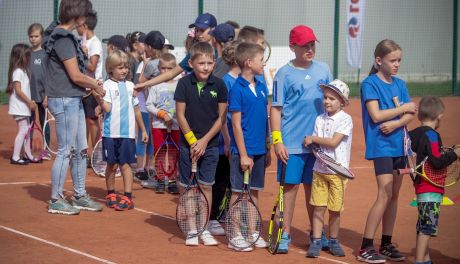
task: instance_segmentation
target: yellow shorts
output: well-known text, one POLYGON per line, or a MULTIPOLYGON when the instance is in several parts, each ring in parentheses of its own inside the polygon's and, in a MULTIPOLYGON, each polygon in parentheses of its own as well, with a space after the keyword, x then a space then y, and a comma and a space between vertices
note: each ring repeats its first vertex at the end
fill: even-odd
POLYGON ((322 174, 317 172, 313 172, 313 178, 310 201, 310 204, 314 206, 327 206, 328 210, 338 212, 342 211, 344 208, 344 194, 346 186, 347 179, 337 175, 333 174, 322 174))

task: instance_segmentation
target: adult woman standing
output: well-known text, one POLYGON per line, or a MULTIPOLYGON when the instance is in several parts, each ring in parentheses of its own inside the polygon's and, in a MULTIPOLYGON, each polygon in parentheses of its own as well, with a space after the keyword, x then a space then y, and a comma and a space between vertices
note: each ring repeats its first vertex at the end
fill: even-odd
POLYGON ((84 24, 88 13, 92 8, 90 0, 62 0, 59 9, 59 22, 53 22, 47 29, 41 45, 46 53, 45 93, 48 98, 48 107, 56 120, 56 131, 58 142, 58 152, 52 168, 51 176, 52 188, 51 199, 48 206, 48 212, 71 215, 78 214, 80 210, 101 211, 102 205, 93 201, 86 192, 85 188, 87 148, 85 119, 82 103, 82 97, 85 93, 85 86, 102 96, 104 92, 100 82, 85 75, 85 56, 78 39, 71 33, 75 28, 84 24), (63 189, 69 165, 70 165, 74 191, 72 199, 72 205, 64 198, 63 189))

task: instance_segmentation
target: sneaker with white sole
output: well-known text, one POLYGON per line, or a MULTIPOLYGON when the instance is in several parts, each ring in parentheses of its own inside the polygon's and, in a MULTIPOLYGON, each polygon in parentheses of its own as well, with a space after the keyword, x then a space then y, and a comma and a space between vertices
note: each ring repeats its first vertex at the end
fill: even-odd
POLYGON ((83 196, 78 198, 74 197, 72 197, 72 206, 76 208, 81 210, 85 210, 89 211, 98 212, 103 210, 103 205, 99 203, 92 200, 88 194, 86 194, 83 196))
POLYGON ((210 220, 208 225, 208 229, 211 234, 215 236, 223 236, 225 235, 225 231, 217 220, 210 220))
POLYGON ((50 213, 57 214, 72 215, 76 215, 80 213, 80 210, 76 208, 69 204, 66 200, 62 198, 58 198, 55 202, 49 201, 48 204, 48 212, 50 213))
POLYGON ((140 183, 143 188, 154 189, 157 187, 158 183, 158 181, 154 178, 149 178, 149 179, 141 181, 140 183))
POLYGON ((248 252, 253 251, 253 247, 251 247, 249 243, 246 241, 242 235, 240 235, 231 239, 231 240, 228 244, 228 248, 232 249, 236 251, 243 252, 248 252))
POLYGON ((267 242, 263 239, 263 237, 259 235, 259 232, 254 232, 251 236, 251 242, 255 244, 253 245, 257 248, 264 248, 268 247, 268 246, 267 242))
POLYGON ((205 246, 215 246, 219 244, 217 240, 215 240, 215 239, 208 230, 205 230, 200 236, 200 238, 205 246))
MULTIPOLYGON (((193 236, 187 235, 185 242, 185 245, 188 246, 198 246, 199 244, 198 236, 194 235, 193 236)), ((192 232, 189 233, 197 234, 196 233, 196 231, 192 232)))

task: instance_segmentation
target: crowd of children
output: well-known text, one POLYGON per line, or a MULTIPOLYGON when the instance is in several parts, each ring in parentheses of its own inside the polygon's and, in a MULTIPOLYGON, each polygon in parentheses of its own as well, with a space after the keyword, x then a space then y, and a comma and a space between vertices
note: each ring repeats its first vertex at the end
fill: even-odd
MULTIPOLYGON (((115 35, 101 41, 94 35, 98 17, 89 0, 76 1, 62 0, 59 12, 60 24, 52 24, 45 33, 41 24, 32 24, 27 31, 31 45, 17 44, 12 47, 8 72, 9 113, 19 126, 10 163, 16 165, 25 165, 51 158, 49 154, 33 158, 29 144, 23 144, 31 121, 37 119, 43 126, 46 107, 55 115, 59 148, 52 172, 52 192, 48 212, 64 214, 78 214, 80 210, 101 211, 103 207, 91 199, 85 190, 85 172, 82 168, 89 164, 87 142, 91 142, 89 149, 102 137, 104 158, 107 162, 106 175, 106 206, 122 211, 134 208, 132 191, 133 179, 158 193, 178 194, 188 184, 192 161, 198 164, 197 180, 212 208, 208 228, 198 237, 186 238, 185 245, 198 245, 200 240, 207 246, 218 245, 214 235, 226 235, 217 218, 220 203, 228 188, 233 193, 231 203, 242 190, 244 171, 251 170, 250 191, 255 203, 259 203, 259 192, 264 189, 265 170, 271 163, 271 145, 277 158, 278 181, 282 165, 286 166, 285 193, 285 224, 277 253, 288 254, 291 238, 291 227, 298 187, 303 184, 310 227, 308 257, 318 257, 323 249, 335 256, 346 256, 339 242, 340 218, 343 209, 347 180, 336 174, 314 157, 308 145, 316 144, 328 155, 345 167, 349 167, 353 129, 352 117, 343 110, 348 105, 349 88, 343 81, 333 79, 328 65, 315 59, 317 38, 313 30, 305 25, 296 25, 289 33, 289 46, 295 57, 278 70, 274 79, 272 104, 269 108, 269 91, 264 78, 264 30, 249 26, 242 27, 231 21, 219 25, 213 14, 205 13, 196 18, 186 39, 187 55, 180 63, 169 51, 174 48, 160 31, 153 30, 147 33, 136 31, 125 36, 115 35), (153 156, 169 132, 179 148, 178 174, 165 179, 156 176, 153 156), (75 192, 70 205, 61 189, 70 163, 75 192), (121 171, 124 186, 123 195, 115 191, 115 171, 118 166, 121 171), (328 230, 323 229, 326 209, 329 214, 328 230), (107 43, 107 56, 102 53, 102 42, 107 43), (103 82, 103 63, 108 74, 103 82), (78 32, 78 39, 71 33, 73 29, 78 32)), ((372 70, 361 85, 362 116, 366 145, 366 159, 373 161, 377 185, 377 198, 369 212, 357 260, 369 263, 383 263, 387 259, 402 262, 405 258, 392 243, 392 239, 402 178, 394 172, 406 166, 403 149, 403 129, 417 114, 422 125, 410 133, 418 162, 426 157, 439 168, 447 166, 460 157, 460 149, 440 153, 441 139, 437 132, 444 110, 443 102, 435 97, 422 98, 419 108, 410 98, 405 82, 395 76, 400 66, 402 49, 393 40, 383 40, 376 46, 372 70), (374 250, 373 239, 381 221, 382 237, 379 251, 374 250), (395 105, 395 96, 402 105, 395 105)), ((444 191, 418 178, 415 183, 419 209, 415 263, 432 263, 428 251, 429 237, 437 235, 440 200, 444 191)), ((238 237, 228 246, 236 251, 253 251, 252 245, 262 248, 268 246, 263 237, 251 242, 238 237)))

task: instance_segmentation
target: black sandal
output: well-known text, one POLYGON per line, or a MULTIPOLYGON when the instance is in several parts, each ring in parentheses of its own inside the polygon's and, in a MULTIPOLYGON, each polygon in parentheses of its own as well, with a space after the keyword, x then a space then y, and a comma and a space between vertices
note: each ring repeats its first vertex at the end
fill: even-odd
POLYGON ((42 163, 43 161, 44 160, 34 157, 31 159, 30 159, 26 156, 25 155, 22 159, 27 162, 30 163, 42 163))
POLYGON ((19 165, 28 165, 29 162, 23 159, 15 160, 12 158, 10 158, 10 164, 19 165))

